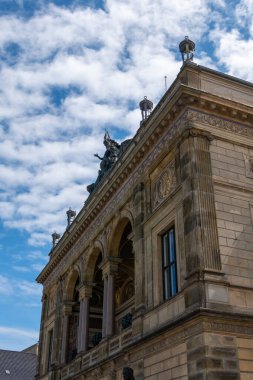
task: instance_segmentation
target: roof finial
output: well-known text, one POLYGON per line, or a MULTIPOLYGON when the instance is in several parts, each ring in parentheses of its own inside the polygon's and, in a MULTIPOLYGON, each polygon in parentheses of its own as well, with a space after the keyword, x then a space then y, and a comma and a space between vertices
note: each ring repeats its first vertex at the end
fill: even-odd
POLYGON ((180 52, 181 52, 183 63, 191 61, 193 61, 194 54, 195 50, 195 43, 188 38, 186 35, 184 40, 180 42, 179 47, 180 52))
POLYGON ((70 209, 66 211, 67 217, 67 227, 69 227, 73 221, 76 215, 76 211, 75 211, 70 208, 68 208, 70 209))
POLYGON ((148 101, 147 96, 144 96, 144 99, 139 103, 140 111, 141 109, 142 118, 142 122, 146 119, 147 119, 151 112, 153 108, 153 104, 149 99, 148 101))
POLYGON ((52 244, 53 248, 55 247, 58 240, 60 239, 61 235, 59 234, 55 231, 54 232, 52 235, 52 244))

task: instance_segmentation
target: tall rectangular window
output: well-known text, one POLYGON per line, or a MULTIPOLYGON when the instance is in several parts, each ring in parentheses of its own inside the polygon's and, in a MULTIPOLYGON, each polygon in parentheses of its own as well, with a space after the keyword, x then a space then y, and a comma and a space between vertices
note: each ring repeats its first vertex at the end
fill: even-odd
POLYGON ((176 257, 175 234, 175 229, 173 225, 166 233, 162 235, 162 254, 163 276, 163 282, 164 298, 165 300, 169 299, 175 295, 178 291, 177 272, 176 257))

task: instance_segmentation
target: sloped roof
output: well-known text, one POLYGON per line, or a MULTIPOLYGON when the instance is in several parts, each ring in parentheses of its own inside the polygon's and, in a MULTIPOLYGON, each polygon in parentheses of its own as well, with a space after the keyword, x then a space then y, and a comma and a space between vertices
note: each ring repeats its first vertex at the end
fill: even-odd
POLYGON ((0 350, 0 380, 33 380, 36 373, 37 358, 36 354, 21 352, 4 350, 0 350))

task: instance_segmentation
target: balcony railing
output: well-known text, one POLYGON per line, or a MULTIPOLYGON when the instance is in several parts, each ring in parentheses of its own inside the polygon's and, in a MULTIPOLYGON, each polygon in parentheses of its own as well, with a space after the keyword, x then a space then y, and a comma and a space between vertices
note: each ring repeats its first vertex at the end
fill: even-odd
POLYGON ((103 340, 95 347, 86 353, 82 355, 76 357, 71 363, 67 365, 62 369, 61 378, 62 380, 66 380, 79 373, 98 363, 107 357, 109 357, 122 350, 132 342, 132 326, 123 331, 119 334, 108 339, 103 340))

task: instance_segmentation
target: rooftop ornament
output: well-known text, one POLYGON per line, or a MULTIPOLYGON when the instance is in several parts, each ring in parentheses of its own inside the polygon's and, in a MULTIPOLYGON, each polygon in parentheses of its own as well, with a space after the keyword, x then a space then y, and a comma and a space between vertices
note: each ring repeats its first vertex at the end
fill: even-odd
POLYGON ((69 227, 73 221, 76 215, 76 211, 73 211, 70 207, 68 211, 66 211, 67 217, 67 227, 69 227))
POLYGON ((52 243, 53 249, 56 245, 58 240, 60 239, 61 235, 56 232, 55 231, 52 235, 52 243))
POLYGON ((149 99, 148 101, 147 96, 144 96, 144 99, 139 103, 140 111, 141 109, 142 118, 142 122, 148 118, 153 108, 153 104, 149 99))
POLYGON ((186 35, 184 40, 180 42, 179 47, 180 52, 181 52, 183 63, 188 62, 192 62, 193 60, 195 49, 195 43, 188 38, 186 35))
POLYGON ((98 176, 95 182, 87 186, 87 191, 91 194, 100 183, 101 181, 104 177, 112 168, 115 163, 118 159, 119 155, 126 149, 129 144, 131 140, 126 140, 124 141, 120 144, 111 138, 108 132, 109 131, 105 131, 104 140, 104 144, 106 148, 106 150, 103 157, 99 156, 97 153, 93 155, 96 157, 100 160, 100 169, 98 173, 98 176))

